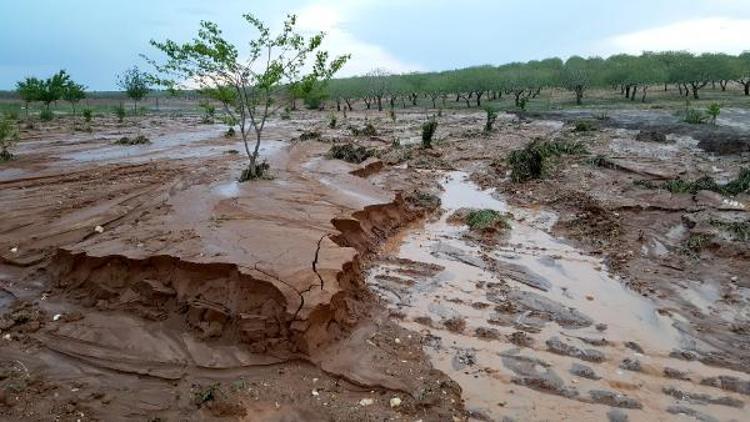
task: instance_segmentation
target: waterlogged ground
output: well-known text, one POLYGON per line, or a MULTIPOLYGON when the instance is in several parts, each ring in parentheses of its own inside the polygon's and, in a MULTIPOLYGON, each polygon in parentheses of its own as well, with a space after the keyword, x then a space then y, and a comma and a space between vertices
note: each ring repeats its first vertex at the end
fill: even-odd
POLYGON ((750 389, 750 252, 743 228, 750 227, 750 194, 729 195, 705 190, 673 194, 659 187, 668 179, 694 180, 707 175, 720 184, 733 180, 748 162, 745 109, 726 109, 715 128, 686 126, 670 110, 608 111, 608 116, 567 112, 534 117, 501 114, 492 133, 483 133, 483 111, 443 111, 432 149, 420 147, 420 126, 434 111, 408 108, 391 116, 373 111, 341 113, 336 129, 328 126, 329 113, 296 112, 291 120, 271 119, 260 151, 272 168, 270 179, 246 184, 235 182, 244 165, 240 139, 224 136, 222 125, 200 125, 197 117, 150 116, 120 123, 104 119, 82 132, 63 120, 24 131, 17 159, 0 167, 3 219, 0 225, 0 418, 12 420, 424 420, 659 420, 744 421, 750 389), (587 152, 551 161, 545 179, 512 183, 507 155, 535 139, 580 142, 587 152), (471 231, 458 217, 467 209, 492 209, 505 215, 510 226, 494 234, 471 231), (370 158, 359 164, 330 158, 333 143, 367 148, 370 158), (152 144, 121 147, 115 140, 146 134, 152 144), (596 129, 578 133, 569 121, 589 117, 596 129), (640 137, 643 129, 661 131, 663 141, 640 137), (368 123, 376 128, 375 136, 354 135, 368 123))
POLYGON ((428 336, 427 350, 435 365, 460 383, 468 409, 477 420, 499 420, 502 416, 518 420, 606 420, 607 414, 627 414, 634 420, 664 420, 686 413, 710 415, 718 420, 743 420, 745 413, 743 396, 700 385, 700 380, 720 376, 740 376, 744 375, 670 357, 671 352, 680 348, 685 340, 674 326, 676 316, 661 315, 652 301, 628 290, 614 277, 610 276, 601 259, 593 257, 548 234, 557 216, 544 210, 510 207, 500 196, 476 187, 462 172, 442 173, 442 217, 407 232, 368 274, 368 283, 385 298, 393 309, 404 316, 403 325, 428 336), (497 247, 485 247, 464 235, 469 228, 448 223, 448 217, 459 208, 487 208, 512 214, 512 225, 497 247), (674 379, 674 374, 684 374, 690 380, 674 379), (699 410, 685 410, 697 401, 699 410))

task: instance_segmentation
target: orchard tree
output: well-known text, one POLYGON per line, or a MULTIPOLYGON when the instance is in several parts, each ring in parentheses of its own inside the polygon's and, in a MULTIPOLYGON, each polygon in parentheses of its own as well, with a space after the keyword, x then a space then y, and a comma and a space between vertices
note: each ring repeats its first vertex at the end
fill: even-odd
POLYGON ((750 52, 744 52, 738 56, 735 62, 736 70, 738 77, 735 81, 744 87, 744 96, 750 96, 750 52))
POLYGON ((593 58, 585 59, 579 56, 573 56, 566 61, 561 70, 560 80, 563 87, 575 93, 577 105, 581 105, 586 90, 598 84, 600 80, 600 72, 603 61, 599 58, 593 58))
MULTIPOLYGON (((388 92, 388 81, 390 74, 386 69, 377 68, 365 74, 365 80, 367 88, 367 96, 369 96, 370 100, 377 103, 378 111, 383 111, 383 99, 388 92)), ((366 102, 367 108, 370 109, 370 102, 366 102)))
POLYGON ((166 62, 160 64, 154 60, 148 60, 165 77, 159 81, 166 84, 173 84, 176 77, 180 83, 218 90, 228 88, 235 93, 231 102, 224 103, 225 112, 239 125, 249 163, 239 180, 244 181, 261 177, 265 166, 258 164, 262 133, 268 118, 286 103, 278 99, 289 94, 287 87, 296 84, 330 79, 348 60, 348 54, 329 61, 329 53, 320 49, 324 36, 321 32, 307 39, 295 32, 296 16, 288 15, 279 34, 272 35, 270 28, 253 15, 245 13, 244 18, 257 33, 256 38, 250 40, 247 58, 241 58, 239 49, 223 38, 222 32, 215 23, 202 21, 196 38, 182 45, 170 40, 162 42, 151 40, 151 45, 166 55, 166 62), (255 144, 251 151, 250 142, 251 130, 255 136, 255 144), (311 67, 307 68, 310 56, 314 56, 311 67))
POLYGON ((117 77, 117 85, 122 89, 123 89, 128 97, 133 100, 134 112, 137 112, 137 105, 151 90, 150 84, 153 78, 147 73, 140 70, 137 66, 133 66, 117 77))
POLYGON ((41 93, 44 89, 44 81, 34 77, 27 77, 25 80, 17 82, 16 86, 16 90, 18 94, 25 103, 26 105, 26 116, 28 120, 30 104, 41 100, 42 95, 41 93))
POLYGON ((85 94, 86 87, 82 85, 69 80, 65 86, 62 98, 66 101, 70 103, 72 108, 73 116, 74 118, 76 115, 76 107, 79 102, 86 97, 86 92, 85 94))
POLYGON ((72 83, 70 77, 64 69, 49 78, 43 80, 32 77, 27 78, 23 81, 17 82, 17 92, 27 104, 27 113, 29 103, 38 101, 44 103, 46 111, 49 111, 51 103, 58 101, 64 96, 67 86, 72 83))

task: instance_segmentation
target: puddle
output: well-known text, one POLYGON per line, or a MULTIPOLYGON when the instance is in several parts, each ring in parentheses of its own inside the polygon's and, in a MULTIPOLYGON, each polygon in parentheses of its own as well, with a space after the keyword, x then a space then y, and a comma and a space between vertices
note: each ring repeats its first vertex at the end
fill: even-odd
MULTIPOLYGON (((589 390, 606 390, 627 395, 646 410, 664 413, 672 400, 661 392, 666 381, 660 377, 663 366, 704 374, 729 373, 694 362, 685 362, 669 358, 670 352, 684 345, 680 332, 674 327, 675 317, 660 315, 651 301, 629 290, 615 277, 610 276, 602 260, 588 255, 552 236, 544 230, 554 218, 549 212, 511 207, 491 191, 482 191, 461 172, 445 173, 442 207, 447 211, 438 219, 406 233, 392 252, 368 272, 368 284, 405 317, 402 325, 427 335, 427 351, 436 367, 445 372, 461 385, 468 408, 493 420, 506 416, 537 420, 586 416, 593 419, 606 420, 607 407, 595 403, 589 390), (514 215, 508 237, 496 247, 482 247, 464 237, 464 227, 448 224, 448 217, 458 208, 488 208, 514 215), (590 380, 569 373, 574 363, 590 365, 600 379, 590 380), (625 358, 636 359, 646 370, 635 372, 622 369, 620 365, 625 358), (538 362, 530 366, 546 370, 525 373, 512 363, 524 359, 538 362), (637 352, 624 345, 632 341, 644 350, 637 352), (560 343, 565 353, 551 351, 560 343)), ((720 408, 717 415, 735 415, 720 408)))

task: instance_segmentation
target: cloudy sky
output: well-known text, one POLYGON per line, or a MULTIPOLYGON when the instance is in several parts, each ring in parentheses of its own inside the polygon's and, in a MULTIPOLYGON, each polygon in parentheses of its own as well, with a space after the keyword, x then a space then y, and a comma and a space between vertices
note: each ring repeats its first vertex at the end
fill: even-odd
POLYGON ((200 19, 217 22, 229 39, 242 46, 253 34, 239 15, 250 10, 270 24, 281 22, 286 13, 297 13, 302 31, 327 31, 326 47, 333 53, 351 53, 353 57, 344 70, 343 75, 362 74, 374 68, 384 68, 393 72, 437 70, 577 54, 606 56, 615 53, 673 49, 736 53, 750 49, 750 0, 333 0, 0 0, 0 89, 12 89, 16 81, 26 76, 46 76, 62 68, 95 91, 115 88, 115 75, 133 64, 143 63, 138 54, 154 54, 148 39, 186 41, 194 36, 200 19))

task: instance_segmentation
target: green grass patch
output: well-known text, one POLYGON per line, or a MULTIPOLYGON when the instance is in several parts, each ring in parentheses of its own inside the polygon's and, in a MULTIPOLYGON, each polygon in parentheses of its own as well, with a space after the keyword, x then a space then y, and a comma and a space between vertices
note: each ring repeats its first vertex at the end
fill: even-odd
POLYGON ((745 242, 750 241, 750 221, 732 222, 726 222, 717 220, 713 220, 709 223, 714 227, 729 234, 734 241, 745 242))
POLYGON ((500 230, 509 228, 510 226, 505 215, 496 210, 488 209, 482 209, 478 210, 472 210, 466 215, 465 222, 470 229, 474 231, 500 230))

